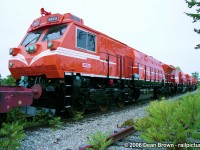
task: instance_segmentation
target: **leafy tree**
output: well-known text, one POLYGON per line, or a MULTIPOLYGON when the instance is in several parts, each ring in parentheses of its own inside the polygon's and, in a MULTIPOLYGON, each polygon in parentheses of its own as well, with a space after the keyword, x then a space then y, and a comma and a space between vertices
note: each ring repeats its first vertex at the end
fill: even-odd
POLYGON ((180 67, 178 66, 175 68, 179 71, 182 71, 180 67))
MULTIPOLYGON (((195 7, 196 9, 196 13, 186 13, 187 15, 188 16, 193 18, 193 23, 198 22, 196 21, 200 21, 200 1, 198 0, 192 0, 188 1, 190 0, 185 0, 188 5, 189 8, 195 7)), ((200 29, 198 29, 194 28, 194 31, 198 34, 200 34, 200 29)), ((196 49, 200 49, 200 44, 197 44, 195 48, 196 49)))
POLYGON ((197 72, 193 72, 192 75, 192 77, 196 78, 198 81, 199 77, 199 73, 197 72))
POLYGON ((1 81, 1 85, 11 85, 12 86, 17 84, 15 82, 17 81, 11 76, 13 75, 8 75, 7 78, 5 78, 1 80, 0 81, 1 81))
POLYGON ((0 86, 2 83, 2 77, 0 73, 0 86))

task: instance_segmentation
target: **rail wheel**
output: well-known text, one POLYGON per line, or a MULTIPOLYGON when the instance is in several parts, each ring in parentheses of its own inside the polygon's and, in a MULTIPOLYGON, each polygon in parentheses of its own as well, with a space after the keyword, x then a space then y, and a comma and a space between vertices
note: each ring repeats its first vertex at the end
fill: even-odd
POLYGON ((159 89, 154 89, 154 99, 160 100, 162 98, 163 94, 163 92, 159 89))
POLYGON ((73 108, 70 108, 69 111, 70 116, 73 117, 74 120, 78 120, 84 117, 83 116, 85 110, 80 110, 82 111, 78 110, 73 110, 73 108))
POLYGON ((85 111, 84 101, 83 97, 82 99, 73 99, 73 103, 71 107, 69 108, 69 112, 71 116, 83 115, 85 111))
POLYGON ((125 102, 123 101, 118 100, 117 103, 117 104, 119 108, 123 108, 125 104, 125 102))
POLYGON ((99 104, 98 106, 99 110, 103 112, 107 110, 108 108, 108 104, 99 104))
POLYGON ((85 108, 79 109, 73 108, 69 108, 69 112, 71 116, 78 116, 79 115, 80 116, 84 114, 85 110, 85 108))

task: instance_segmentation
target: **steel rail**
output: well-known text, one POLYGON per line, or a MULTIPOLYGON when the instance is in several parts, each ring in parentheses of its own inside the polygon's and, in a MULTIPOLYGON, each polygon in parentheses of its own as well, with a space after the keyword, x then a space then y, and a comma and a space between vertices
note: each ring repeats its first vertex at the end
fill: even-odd
MULTIPOLYGON (((135 131, 133 127, 131 126, 132 127, 128 126, 130 127, 122 128, 122 129, 118 131, 114 131, 114 133, 110 135, 107 139, 107 140, 112 139, 112 141, 110 145, 115 143, 131 134, 135 131)), ((86 145, 82 147, 79 147, 79 150, 86 150, 88 148, 92 148, 92 146, 90 145, 86 145)))

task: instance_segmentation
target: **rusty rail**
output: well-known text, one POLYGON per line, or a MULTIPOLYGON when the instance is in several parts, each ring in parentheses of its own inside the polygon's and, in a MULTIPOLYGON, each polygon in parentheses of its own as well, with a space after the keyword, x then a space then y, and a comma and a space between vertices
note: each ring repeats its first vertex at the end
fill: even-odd
MULTIPOLYGON (((107 140, 112 139, 112 141, 110 145, 117 142, 125 137, 126 137, 134 132, 134 128, 132 127, 127 127, 125 128, 121 129, 123 130, 116 131, 107 138, 107 140)), ((79 147, 79 150, 86 150, 88 148, 92 148, 92 146, 90 145, 85 145, 87 146, 79 147)))

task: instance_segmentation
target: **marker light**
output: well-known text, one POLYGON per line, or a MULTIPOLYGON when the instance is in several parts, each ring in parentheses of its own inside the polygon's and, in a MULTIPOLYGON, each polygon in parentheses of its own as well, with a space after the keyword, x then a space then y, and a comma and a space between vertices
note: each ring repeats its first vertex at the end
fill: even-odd
POLYGON ((9 50, 9 54, 13 56, 15 56, 19 53, 20 49, 21 48, 10 48, 9 50))
POLYGON ((60 42, 53 40, 52 41, 48 41, 47 44, 47 48, 51 50, 56 50, 57 48, 60 44, 60 42))
POLYGON ((11 61, 9 64, 10 67, 13 67, 13 63, 11 61))
POLYGON ((52 48, 53 44, 51 41, 49 42, 48 43, 48 48, 52 48))
POLYGON ((9 54, 12 55, 13 53, 13 49, 11 49, 13 48, 9 49, 9 54))

